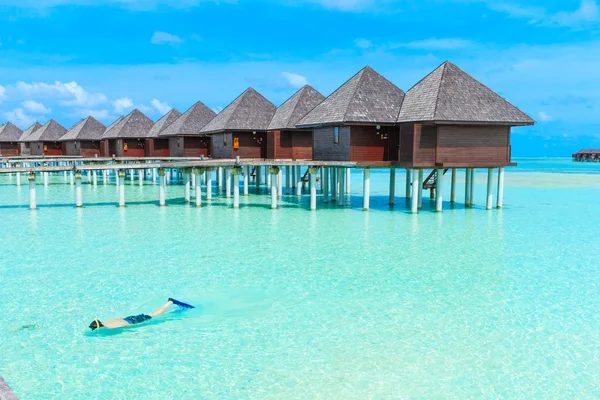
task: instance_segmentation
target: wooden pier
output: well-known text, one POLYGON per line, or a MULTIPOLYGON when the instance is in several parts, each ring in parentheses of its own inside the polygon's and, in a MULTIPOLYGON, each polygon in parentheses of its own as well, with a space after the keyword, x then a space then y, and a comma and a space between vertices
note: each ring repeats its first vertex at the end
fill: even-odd
MULTIPOLYGON (((435 203, 435 211, 443 211, 443 194, 446 176, 450 177, 450 204, 456 203, 456 168, 437 168, 430 171, 423 168, 407 168, 398 163, 371 163, 361 162, 272 160, 254 159, 194 159, 168 158, 162 159, 142 158, 82 159, 54 157, 45 159, 36 158, 0 159, 0 174, 15 174, 15 186, 21 186, 22 175, 26 175, 29 186, 29 208, 37 209, 36 190, 38 176, 42 175, 44 187, 48 185, 48 174, 63 172, 65 183, 76 186, 75 207, 84 206, 81 186, 85 176, 89 184, 98 185, 101 178, 103 185, 109 184, 111 176, 118 187, 118 206, 125 206, 125 183, 128 173, 130 182, 138 181, 141 186, 147 179, 158 185, 158 205, 166 206, 166 186, 169 181, 183 182, 185 202, 201 207, 204 201, 212 200, 213 183, 216 177, 216 186, 220 193, 224 189, 226 198, 233 198, 233 208, 240 208, 240 194, 248 197, 250 184, 254 184, 258 190, 265 185, 270 194, 270 205, 273 210, 279 208, 279 200, 284 194, 302 196, 302 188, 308 186, 311 210, 317 210, 317 194, 319 190, 323 204, 335 203, 339 206, 344 206, 350 193, 350 169, 361 169, 363 177, 363 210, 370 210, 371 169, 389 169, 389 204, 392 208, 396 202, 396 170, 402 168, 406 171, 405 199, 412 213, 417 213, 422 206, 423 190, 430 190, 435 203)), ((496 182, 496 207, 501 208, 503 203, 504 167, 499 167, 496 181, 494 168, 487 168, 487 195, 485 201, 486 209, 493 209, 493 191, 496 182)), ((465 168, 465 207, 474 206, 475 168, 465 168)))

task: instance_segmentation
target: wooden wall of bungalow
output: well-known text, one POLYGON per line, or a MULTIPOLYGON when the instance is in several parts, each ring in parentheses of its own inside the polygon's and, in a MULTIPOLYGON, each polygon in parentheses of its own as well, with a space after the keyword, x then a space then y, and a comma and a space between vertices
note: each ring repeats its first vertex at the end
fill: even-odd
POLYGON ((401 129, 398 164, 413 167, 445 167, 443 168, 504 166, 511 164, 510 126, 503 125, 419 124, 402 124, 401 129))
POLYGON ((210 136, 177 136, 168 138, 169 144, 169 155, 172 157, 198 157, 203 156, 208 158, 211 154, 211 140, 210 136))
POLYGON ((438 167, 480 167, 509 165, 511 158, 510 135, 510 126, 502 125, 468 125, 402 124, 398 126, 382 126, 360 125, 332 126, 315 128, 313 132, 313 152, 315 160, 330 161, 353 161, 358 163, 376 165, 392 165, 429 168, 438 167))
POLYGON ((211 135, 211 157, 217 159, 229 159, 237 157, 244 159, 265 159, 267 156, 267 133, 263 131, 237 131, 233 132, 217 133, 211 135))
POLYGON ((145 157, 145 138, 141 138, 125 139, 120 138, 118 139, 104 139, 104 146, 107 156, 110 157, 114 156, 117 157, 145 157))
POLYGON ((17 142, 0 142, 0 156, 7 157, 20 155, 20 151, 21 147, 19 143, 17 142))
POLYGON ((308 129, 290 129, 288 130, 273 130, 267 132, 267 159, 281 159, 304 160, 313 160, 313 137, 312 130, 308 129))
POLYGON ((169 157, 169 139, 165 138, 149 138, 145 140, 145 157, 169 157))
POLYGON ((399 149, 399 127, 391 125, 347 125, 343 126, 330 126, 315 128, 313 132, 313 156, 314 160, 331 161, 352 161, 360 163, 384 164, 398 161, 399 149))
POLYGON ((105 157, 104 147, 100 141, 82 140, 74 140, 72 141, 67 141, 62 143, 62 147, 63 155, 68 156, 79 156, 87 158, 100 157, 105 157))
POLYGON ((31 155, 38 156, 46 155, 47 156, 62 156, 63 154, 62 144, 60 142, 46 141, 42 141, 38 142, 31 142, 30 145, 31 155))

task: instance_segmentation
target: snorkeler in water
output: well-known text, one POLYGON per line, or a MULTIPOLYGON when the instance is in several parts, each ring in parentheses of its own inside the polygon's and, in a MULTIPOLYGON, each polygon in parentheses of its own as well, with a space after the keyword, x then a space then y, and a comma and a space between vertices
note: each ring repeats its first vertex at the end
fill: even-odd
POLYGON ((89 326, 90 330, 94 331, 100 328, 106 328, 110 329, 119 328, 142 323, 162 314, 172 305, 174 304, 182 308, 190 309, 195 307, 169 297, 168 302, 150 314, 142 314, 134 316, 130 316, 122 319, 113 319, 103 322, 97 319, 94 320, 89 326))

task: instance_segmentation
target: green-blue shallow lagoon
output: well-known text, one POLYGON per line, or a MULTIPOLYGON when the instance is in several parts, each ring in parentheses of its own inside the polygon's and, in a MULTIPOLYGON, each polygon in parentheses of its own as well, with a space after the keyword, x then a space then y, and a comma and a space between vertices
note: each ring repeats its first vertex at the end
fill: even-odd
POLYGON ((437 214, 425 193, 423 210, 416 216, 406 212, 403 171, 398 171, 396 208, 387 205, 388 173, 372 171, 372 211, 362 212, 362 177, 353 173, 351 203, 342 209, 319 202, 316 213, 309 210, 309 197, 284 196, 281 210, 271 211, 267 191, 242 198, 240 210, 232 210, 230 200, 220 197, 198 209, 183 202, 183 186, 167 186, 167 207, 157 207, 158 186, 146 181, 143 187, 126 182, 126 208, 117 208, 118 192, 114 184, 83 185, 83 209, 75 209, 75 188, 57 174, 46 188, 38 177, 38 210, 29 211, 27 181, 17 188, 14 177, 0 176, 0 373, 21 399, 65 398, 158 399, 234 398, 335 399, 393 398, 512 398, 535 399, 599 398, 600 390, 600 164, 574 164, 569 160, 519 160, 519 168, 506 168, 505 209, 488 211, 484 209, 485 172, 478 169, 474 209, 463 209, 464 177, 458 174, 457 206, 450 207, 448 174, 443 214, 437 214), (151 312, 172 296, 199 306, 196 310, 170 313, 149 323, 120 331, 90 333, 87 327, 94 318, 105 319, 151 312))

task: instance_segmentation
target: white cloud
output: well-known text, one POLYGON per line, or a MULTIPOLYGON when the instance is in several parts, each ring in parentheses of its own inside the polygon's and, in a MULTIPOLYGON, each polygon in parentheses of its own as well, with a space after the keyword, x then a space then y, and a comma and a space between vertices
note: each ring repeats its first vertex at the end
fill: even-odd
POLYGON ((115 112, 119 113, 120 114, 124 113, 126 111, 133 109, 134 105, 132 100, 131 99, 127 97, 123 97, 114 101, 113 104, 115 112))
POLYGON ((448 50, 465 48, 471 46, 473 43, 470 41, 458 38, 431 38, 427 39, 403 43, 396 43, 389 46, 391 48, 407 48, 411 49, 432 50, 448 50))
POLYGON ((599 18, 598 5, 594 0, 582 0, 578 9, 573 12, 561 12, 554 15, 553 19, 557 24, 567 26, 578 25, 582 23, 598 22, 599 18))
POLYGON ((554 13, 549 13, 546 9, 539 7, 521 6, 523 5, 494 1, 486 1, 489 8, 495 11, 505 13, 514 18, 522 18, 529 19, 529 23, 541 25, 549 25, 571 27, 580 27, 584 25, 597 24, 600 20, 600 14, 596 0, 581 0, 578 8, 573 11, 565 11, 554 13))
POLYGON ((99 120, 108 122, 112 122, 116 119, 108 109, 77 109, 73 112, 66 115, 79 118, 87 118, 89 115, 99 120))
POLYGON ((283 72, 282 75, 292 87, 300 88, 305 85, 308 84, 307 78, 301 75, 294 73, 287 72, 283 72))
POLYGON ((183 39, 176 35, 171 34, 166 32, 156 31, 153 35, 151 39, 152 44, 160 45, 165 44, 171 45, 175 45, 183 42, 183 39))
POLYGON ((372 47, 373 43, 369 40, 364 38, 358 38, 360 39, 356 39, 355 42, 356 47, 360 48, 365 49, 372 47))
POLYGON ((541 110, 538 114, 539 120, 543 122, 548 122, 553 121, 553 118, 551 116, 546 113, 542 111, 541 110))
POLYGON ((6 94, 6 90, 4 86, 0 85, 0 100, 1 102, 4 98, 5 100, 6 94))
POLYGON ((222 106, 217 106, 212 108, 211 108, 214 112, 218 114, 219 113, 224 109, 222 106))
POLYGON ((42 82, 36 82, 28 83, 20 81, 13 85, 6 86, 6 95, 12 99, 25 98, 52 98, 65 99, 60 101, 60 105, 71 107, 94 107, 107 101, 106 95, 99 93, 89 93, 76 82, 63 83, 59 81, 50 84, 42 82))
POLYGON ((358 11, 369 8, 377 4, 374 0, 304 0, 304 2, 308 2, 320 4, 326 8, 335 9, 346 11, 358 11))
POLYGON ((156 98, 151 101, 152 108, 153 107, 161 114, 165 114, 171 110, 172 108, 170 105, 165 102, 161 102, 157 99, 156 98))
POLYGON ((36 122, 36 118, 32 116, 26 114, 22 108, 17 108, 10 111, 3 113, 6 120, 13 122, 16 125, 24 129, 30 126, 36 122))
POLYGON ((22 103, 23 107, 30 112, 35 113, 42 114, 46 114, 51 113, 51 109, 46 108, 42 103, 31 100, 27 100, 22 103))

